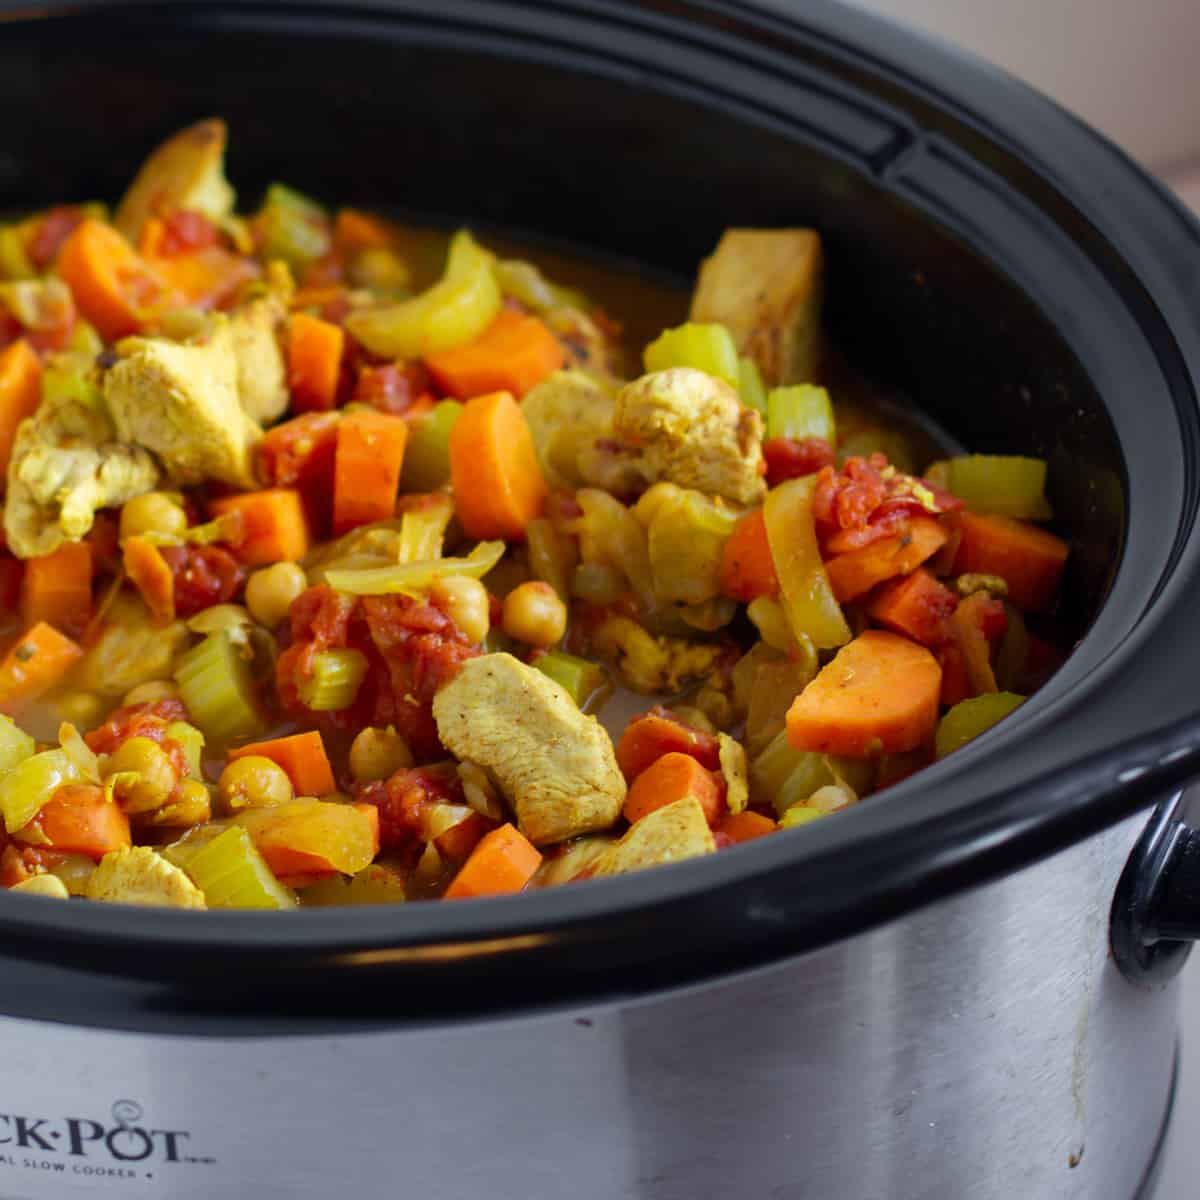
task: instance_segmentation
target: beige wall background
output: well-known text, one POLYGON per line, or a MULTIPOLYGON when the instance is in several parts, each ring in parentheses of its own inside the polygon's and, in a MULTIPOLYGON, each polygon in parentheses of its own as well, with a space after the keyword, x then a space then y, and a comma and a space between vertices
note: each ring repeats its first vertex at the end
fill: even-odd
MULTIPOLYGON (((914 25, 968 49, 1001 66, 1049 94, 1099 128, 1147 166, 1161 172, 1200 166, 1200 0, 854 0, 858 5, 914 25)), ((803 0, 784 0, 783 6, 802 5, 803 0)))

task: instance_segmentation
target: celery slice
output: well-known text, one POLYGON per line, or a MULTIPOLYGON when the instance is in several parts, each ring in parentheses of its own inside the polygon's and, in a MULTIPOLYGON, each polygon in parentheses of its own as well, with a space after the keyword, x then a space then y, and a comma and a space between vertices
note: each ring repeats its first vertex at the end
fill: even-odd
POLYGON ((402 492, 431 492, 442 486, 449 478, 449 443, 450 433, 464 407, 459 401, 448 399, 440 402, 423 418, 410 425, 410 434, 404 457, 400 485, 402 492))
POLYGON ((352 570, 335 570, 326 572, 326 580, 333 589, 355 595, 405 594, 417 596, 429 589, 438 578, 453 574, 480 579, 498 563, 506 548, 503 541, 480 542, 466 558, 445 558, 381 567, 352 570))
POLYGON ((63 784, 82 780, 83 774, 76 762, 63 749, 52 749, 27 757, 8 770, 0 779, 0 814, 9 833, 15 833, 29 823, 42 807, 63 784))
POLYGON ((767 392, 757 362, 751 358, 742 356, 739 360, 739 380, 738 387, 742 404, 746 407, 759 411, 765 419, 768 411, 767 392))
POLYGON ((399 303, 352 313, 346 320, 346 328, 372 352, 383 356, 410 358, 464 344, 477 338, 501 310, 502 298, 493 270, 494 257, 474 241, 469 232, 462 230, 452 238, 445 272, 441 280, 419 295, 399 303))
POLYGON ((48 405, 57 405, 74 402, 92 410, 104 412, 104 401, 93 366, 94 359, 81 354, 69 353, 52 357, 45 365, 42 376, 42 398, 48 405))
POLYGON ((227 631, 211 634, 181 657, 174 674, 182 698, 195 723, 209 741, 221 743, 236 738, 256 736, 263 731, 263 721, 256 704, 251 662, 242 656, 234 645, 227 631))
POLYGON ((788 481, 770 491, 763 510, 769 545, 780 582, 783 605, 796 640, 807 634, 818 649, 830 649, 842 646, 851 639, 851 632, 834 594, 819 553, 812 510, 812 500, 816 477, 810 476, 788 481))
POLYGON ((311 675, 301 680, 298 689, 301 700, 310 711, 318 712, 344 710, 353 704, 368 668, 367 660, 363 652, 350 648, 324 650, 313 657, 311 675))
POLYGON ((677 367, 691 367, 721 379, 737 389, 740 383, 740 366, 736 346, 731 335, 723 325, 688 322, 678 327, 666 330, 646 347, 643 358, 646 372, 655 372, 677 367))
POLYGON ((6 772, 35 753, 36 745, 34 738, 19 727, 10 717, 0 714, 0 772, 6 772))
POLYGON ((958 749, 1012 713, 1026 698, 1010 692, 993 692, 963 701, 949 709, 939 722, 935 737, 936 757, 940 759, 958 749))
POLYGON ((809 384, 772 389, 767 397, 767 437, 793 439, 822 438, 832 446, 836 444, 836 427, 832 404, 827 389, 809 384))
POLYGON ((599 664, 555 649, 539 656, 530 664, 563 687, 582 711, 596 708, 595 700, 604 698, 611 689, 611 682, 605 668, 599 664))
POLYGON ((294 268, 301 268, 328 253, 332 242, 332 235, 327 212, 321 205, 289 187, 276 183, 268 188, 257 221, 261 244, 261 256, 266 260, 281 259, 294 268))
POLYGON ((209 908, 273 909, 282 910, 296 908, 296 901, 292 891, 277 880, 256 848, 249 833, 242 828, 232 826, 188 857, 183 868, 203 893, 209 908))
POLYGON ((0 278, 11 280, 21 280, 35 278, 36 271, 25 249, 25 227, 21 224, 0 225, 0 278))
POLYGON ((205 743, 204 735, 197 727, 187 722, 178 721, 167 724, 164 734, 180 745, 188 762, 190 776, 195 779, 202 779, 202 754, 205 743))
POLYGON ((1048 520, 1053 514, 1044 492, 1047 470, 1045 461, 1029 457, 997 455, 969 455, 946 460, 948 490, 963 501, 973 511, 1035 521, 1048 520))

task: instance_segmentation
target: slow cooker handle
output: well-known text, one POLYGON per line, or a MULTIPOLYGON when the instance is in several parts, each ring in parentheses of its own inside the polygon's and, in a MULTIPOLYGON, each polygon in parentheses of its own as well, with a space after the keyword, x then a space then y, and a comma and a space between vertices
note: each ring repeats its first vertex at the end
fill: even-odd
POLYGON ((1130 856, 1118 885, 1112 909, 1110 934, 1114 961, 1125 977, 1140 987, 1162 987, 1180 971, 1195 941, 1200 939, 1200 830, 1189 825, 1182 815, 1184 793, 1177 792, 1159 804, 1130 856))

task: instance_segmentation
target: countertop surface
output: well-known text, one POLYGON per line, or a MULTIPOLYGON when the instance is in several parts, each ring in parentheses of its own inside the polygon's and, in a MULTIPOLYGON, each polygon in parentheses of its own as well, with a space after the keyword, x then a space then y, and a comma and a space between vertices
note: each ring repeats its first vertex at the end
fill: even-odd
POLYGON ((1168 1138, 1163 1171, 1154 1200, 1194 1200, 1200 1192, 1200 1139, 1195 1134, 1200 1128, 1200 955, 1193 955, 1185 968, 1182 983, 1181 1012, 1181 1026, 1183 1057, 1172 1125, 1168 1138))

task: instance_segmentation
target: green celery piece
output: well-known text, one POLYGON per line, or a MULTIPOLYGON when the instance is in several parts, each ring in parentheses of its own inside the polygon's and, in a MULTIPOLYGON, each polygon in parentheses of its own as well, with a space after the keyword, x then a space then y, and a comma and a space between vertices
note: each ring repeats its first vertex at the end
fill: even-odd
POLYGON ((195 723, 210 742, 224 743, 236 738, 249 738, 263 733, 263 720, 256 703, 250 662, 243 657, 226 632, 222 631, 208 636, 179 659, 174 673, 181 697, 195 723))
POLYGON ((0 714, 0 772, 6 772, 35 753, 36 745, 34 738, 23 730, 8 716, 0 714))
POLYGON ((319 204, 291 188, 275 183, 268 188, 258 220, 262 255, 266 260, 281 259, 294 268, 301 268, 325 255, 332 245, 332 230, 326 210, 319 204))
POLYGON ((202 779, 202 754, 205 743, 204 735, 197 727, 187 722, 177 721, 168 724, 164 731, 165 735, 180 745, 183 750, 188 763, 190 776, 195 779, 202 779))
POLYGON ((768 403, 767 392, 758 365, 754 359, 744 356, 739 358, 739 381, 738 385, 741 401, 744 406, 755 409, 761 413, 765 419, 768 412, 768 403))
POLYGON ((67 349, 69 353, 93 360, 104 350, 104 344, 95 328, 85 320, 80 319, 76 322, 69 339, 67 349))
POLYGON ((554 650, 541 655, 532 661, 532 665, 564 688, 581 710, 587 711, 590 703, 601 693, 609 690, 610 682, 607 672, 600 664, 560 651, 554 650))
POLYGON ((269 909, 282 910, 296 908, 296 899, 292 892, 275 878, 245 829, 232 826, 187 857, 184 869, 194 882, 204 893, 209 908, 269 909))
POLYGON ((350 707, 354 702, 368 667, 367 660, 363 652, 350 648, 321 651, 313 657, 312 675, 301 680, 298 689, 301 701, 313 712, 340 711, 350 707))
POLYGON ((798 828, 809 824, 828 814, 802 804, 796 804, 789 808, 781 817, 779 821, 779 829, 785 829, 798 828))
POLYGON ((969 455, 948 460, 948 490, 964 501, 971 511, 1037 521, 1049 519, 1053 514, 1044 493, 1047 470, 1045 461, 1031 457, 1000 455, 969 455))
POLYGON ((644 365, 647 372, 655 372, 677 367, 691 367, 721 379, 736 389, 740 384, 740 366, 736 346, 731 335, 723 325, 689 323, 666 330, 644 350, 644 365))
POLYGON ((0 225, 0 278, 14 281, 35 278, 36 271, 25 249, 24 232, 20 224, 0 225))
POLYGON ((836 445, 836 427, 832 403, 826 389, 810 384, 792 386, 772 389, 767 395, 767 437, 800 440, 808 438, 822 438, 832 446, 836 445))
POLYGON ((48 405, 72 401, 90 409, 101 412, 105 410, 104 399, 93 368, 95 356, 70 353, 53 357, 45 365, 42 376, 42 398, 48 405))
POLYGON ((935 737, 936 758, 940 759, 960 748, 1012 713, 1026 698, 1010 692, 997 692, 986 694, 960 702, 949 709, 939 722, 935 737))
POLYGON ((0 811, 7 831, 12 834, 23 828, 53 796, 61 785, 83 779, 83 773, 78 764, 63 749, 52 749, 24 758, 0 777, 0 811))
POLYGON ((493 568, 503 555, 507 545, 501 541, 480 542, 467 557, 459 558, 445 558, 382 567, 327 571, 325 580, 333 589, 355 595, 406 594, 416 596, 428 590, 438 578, 453 575, 480 578, 493 568))
POLYGON ((464 407, 459 401, 448 399, 440 402, 423 418, 412 424, 403 462, 400 487, 403 492, 431 492, 442 486, 449 478, 449 443, 450 433, 464 407))

